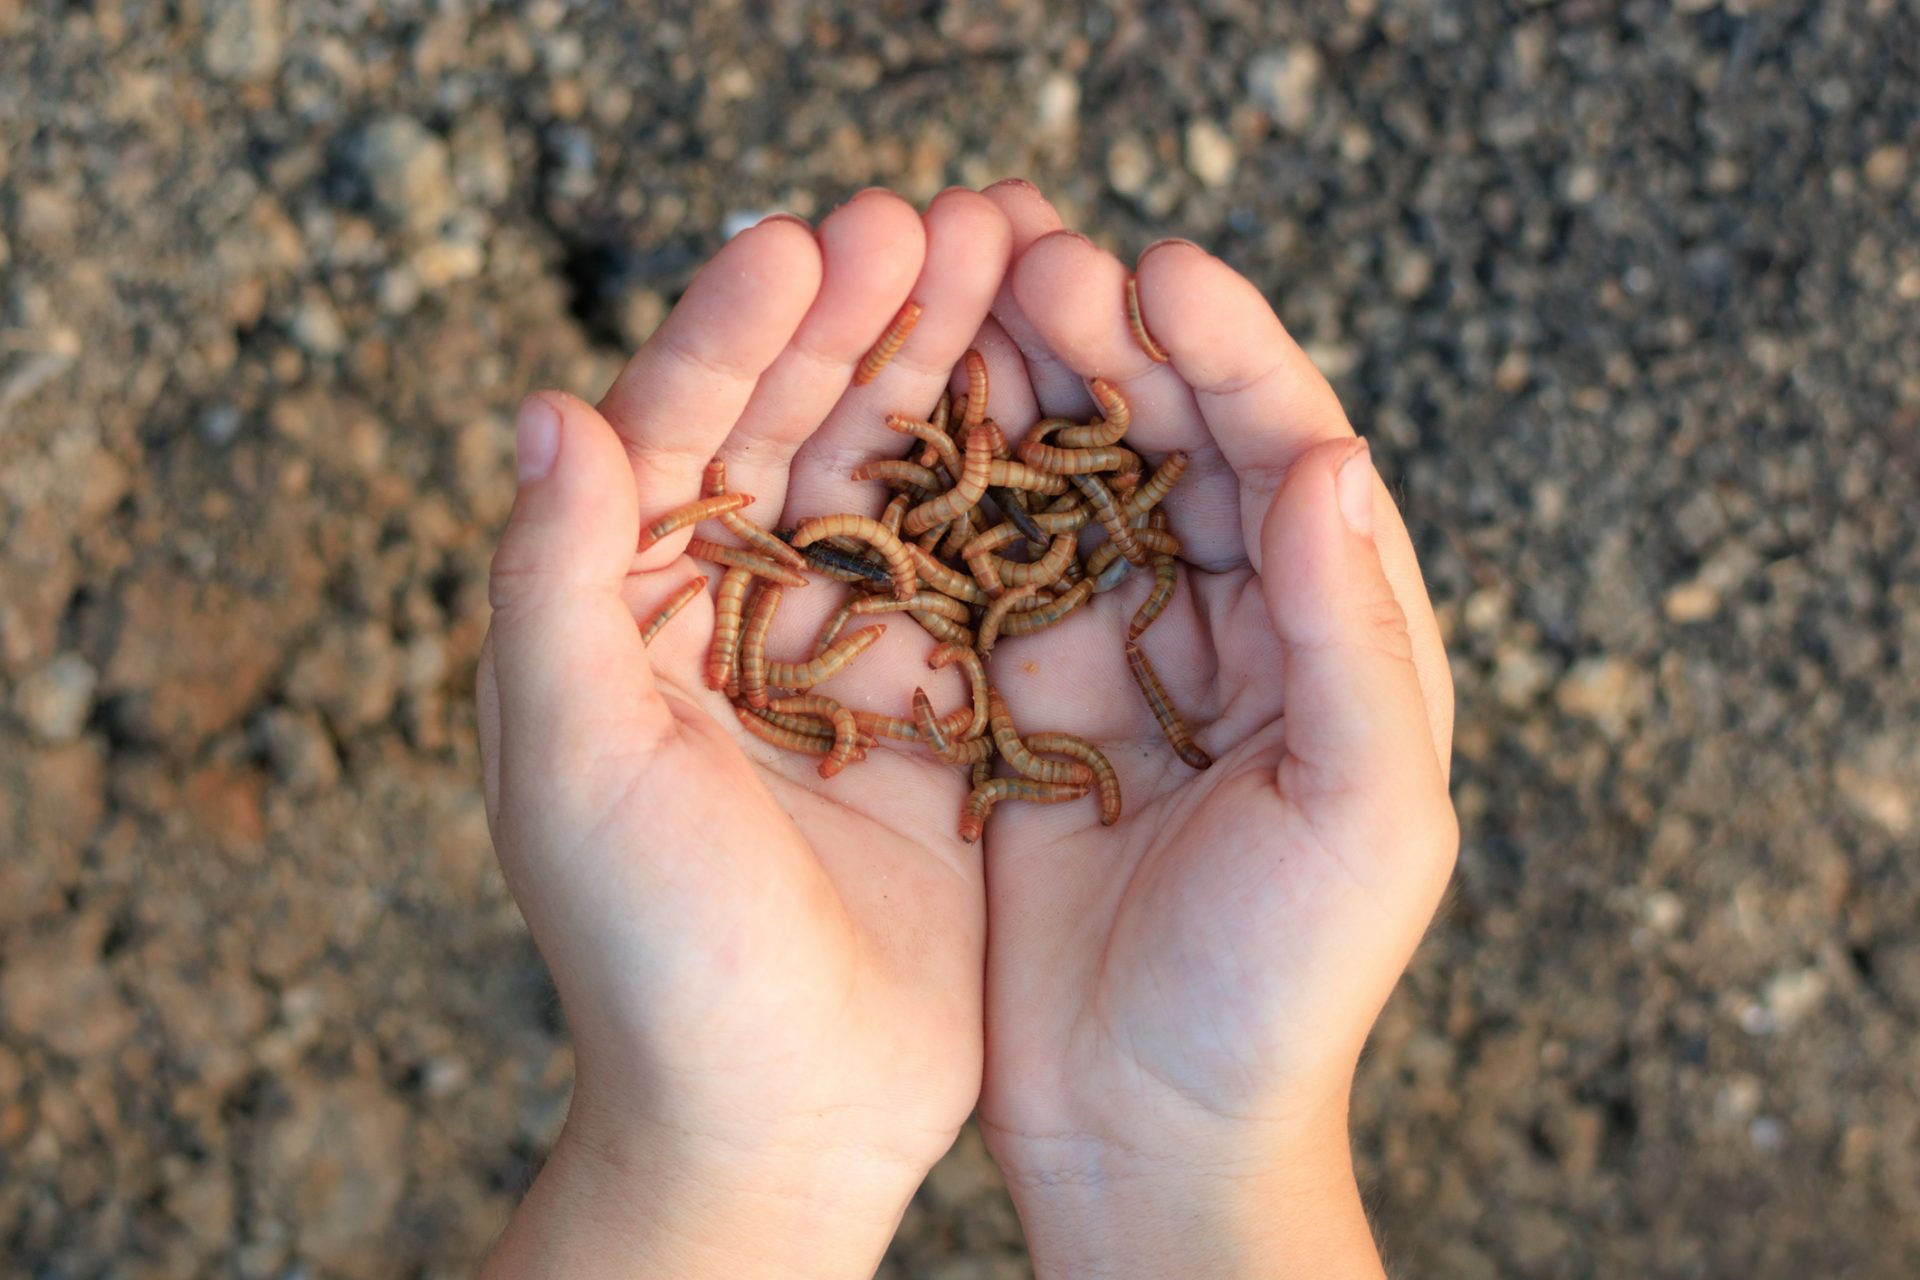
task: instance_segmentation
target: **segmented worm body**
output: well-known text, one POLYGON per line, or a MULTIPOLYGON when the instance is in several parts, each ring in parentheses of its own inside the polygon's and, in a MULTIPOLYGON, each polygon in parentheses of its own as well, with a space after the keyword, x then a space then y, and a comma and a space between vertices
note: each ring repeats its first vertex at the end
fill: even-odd
POLYGON ((1002 622, 999 633, 1003 636, 1019 636, 1030 635, 1055 625, 1080 608, 1093 594, 1093 579, 1083 579, 1049 603, 1037 608, 1011 613, 1002 622))
POLYGON ((888 596, 875 595, 858 599, 850 604, 851 613, 863 616, 891 612, 914 611, 926 611, 963 623, 971 621, 972 613, 967 604, 937 591, 922 590, 903 602, 888 596))
POLYGON ((689 580, 674 592, 640 627, 640 639, 643 646, 647 646, 663 627, 695 597, 703 591, 709 581, 705 575, 699 575, 689 580))
POLYGON ((1003 628, 1007 626, 1008 617, 1021 603, 1039 595, 1042 590, 1039 586, 1029 584, 1011 588, 996 598, 986 611, 977 634, 975 647, 983 659, 990 655, 1003 628))
POLYGON ((1030 439, 1022 442, 1020 453, 1022 460, 1040 470, 1071 477, 1107 472, 1122 472, 1140 467, 1139 455, 1121 446, 1078 448, 1059 447, 1030 439))
MULTIPOLYGON (((756 551, 724 545, 695 537, 689 543, 687 554, 693 558, 743 569, 754 575, 785 586, 804 587, 807 581, 803 574, 756 551)), ((786 554, 799 560, 803 567, 806 559, 775 540, 786 554)))
POLYGON ((1137 644, 1130 640, 1124 648, 1130 670, 1163 734, 1183 761, 1199 771, 1210 767, 1213 759, 1195 744, 1183 719, 1173 704, 1151 663, 1137 644))
POLYGON ((998 755, 1021 775, 1042 782, 1076 784, 1091 783, 1094 775, 1089 765, 1073 760, 1051 760, 1035 755, 1020 738, 1013 725, 1010 712, 998 690, 989 689, 990 730, 998 755))
MULTIPOLYGON (((827 537, 848 536, 870 545, 886 562, 896 597, 903 600, 912 596, 918 586, 915 566, 900 538, 872 518, 849 514, 837 514, 808 520, 795 529, 791 544, 797 549, 805 549, 815 542, 827 537)), ((909 511, 908 522, 910 528, 913 514, 909 511)))
POLYGON ((1137 487, 1127 499, 1124 508, 1126 518, 1130 521, 1144 515, 1162 503, 1189 466, 1190 457, 1185 451, 1177 451, 1164 458, 1147 481, 1137 487))
POLYGON ((635 549, 636 553, 643 552, 659 541, 677 531, 727 512, 735 512, 755 501, 751 494, 736 493, 705 497, 668 511, 643 529, 635 549))
POLYGON ((755 576, 744 568, 729 568, 723 575, 716 595, 714 636, 709 656, 705 680, 709 688, 719 690, 736 683, 734 675, 739 636, 743 621, 743 608, 747 592, 755 576))
POLYGON ((990 486, 1052 496, 1063 494, 1068 490, 1068 481, 1061 475, 1040 470, 1022 461, 994 459, 989 462, 988 481, 990 486))
POLYGON ((974 427, 969 431, 961 476, 950 490, 908 512, 902 528, 910 537, 953 519, 976 506, 986 492, 992 459, 989 444, 982 428, 974 427))
POLYGON ((871 383, 898 352, 921 317, 923 309, 919 303, 909 300, 896 315, 873 346, 861 360, 851 379, 852 385, 863 386, 871 383))
MULTIPOLYGON (((935 422, 895 414, 888 417, 887 424, 890 429, 913 436, 923 441, 932 452, 932 460, 925 462, 914 461, 923 468, 929 469, 936 464, 946 467, 949 476, 957 476, 961 470, 961 454, 948 430, 935 422)), ((938 485, 930 484, 924 487, 935 489, 938 485)))
POLYGON ((876 624, 856 631, 838 640, 820 655, 802 662, 770 662, 766 664, 766 681, 769 686, 803 691, 825 682, 845 667, 874 643, 886 630, 885 624, 876 624))
MULTIPOLYGON (((1137 640, 1166 609, 1177 589, 1177 562, 1175 556, 1163 551, 1156 551, 1153 558, 1155 583, 1147 598, 1138 609, 1129 625, 1128 636, 1130 641, 1137 640)), ((1165 513, 1156 509, 1150 516, 1150 527, 1141 533, 1164 532, 1166 521, 1165 513)))
POLYGON ((964 808, 958 831, 961 841, 971 844, 978 840, 994 806, 1004 800, 1013 799, 1039 803, 1063 803, 1082 798, 1090 788, 1085 784, 1072 785, 1040 782, 1025 778, 989 778, 974 787, 964 808))
POLYGON ((740 642, 740 695, 748 705, 757 709, 768 706, 768 668, 766 656, 767 637, 784 588, 775 584, 766 584, 754 595, 747 609, 740 642))
POLYGON ((860 732, 852 712, 836 700, 821 695, 801 694, 770 700, 770 710, 784 713, 822 716, 833 725, 833 743, 827 758, 817 767, 820 777, 833 778, 851 761, 859 747, 860 732))
POLYGON ((1153 337, 1147 328, 1139 300, 1137 279, 1130 275, 1127 279, 1125 288, 1126 308, 1130 328, 1137 344, 1155 363, 1168 363, 1170 356, 1153 337))
POLYGON ((1097 787, 1101 824, 1107 826, 1115 825, 1122 813, 1122 794, 1117 774, 1107 757, 1091 742, 1081 737, 1060 732, 1042 732, 1026 734, 1024 741, 1027 748, 1034 753, 1065 755, 1084 764, 1091 772, 1097 787))
POLYGON ((1072 480, 1087 499, 1090 506, 1121 555, 1135 566, 1146 566, 1148 554, 1139 543, 1111 492, 1097 476, 1076 474, 1072 480))
POLYGON ((978 737, 986 732, 990 716, 989 687, 983 661, 977 651, 966 645, 951 643, 942 643, 929 655, 928 664, 931 669, 943 669, 958 662, 964 669, 969 686, 972 709, 972 717, 960 736, 970 739, 978 737))

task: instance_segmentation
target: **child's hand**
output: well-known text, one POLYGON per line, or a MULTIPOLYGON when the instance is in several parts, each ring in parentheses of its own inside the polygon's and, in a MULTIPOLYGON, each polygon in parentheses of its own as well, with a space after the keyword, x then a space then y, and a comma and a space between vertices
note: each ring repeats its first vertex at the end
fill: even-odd
MULTIPOLYGON (((923 1173, 947 1148, 976 1100, 981 1066, 983 890, 979 861, 952 833, 963 781, 933 758, 886 751, 825 784, 808 761, 753 740, 701 677, 714 611, 703 593, 643 649, 635 624, 706 566, 685 558, 686 533, 652 546, 629 573, 640 523, 699 496, 703 464, 717 453, 729 462, 729 488, 757 496, 747 515, 765 526, 844 509, 872 494, 845 477, 854 462, 899 445, 883 424, 886 410, 933 403, 982 321, 1009 261, 1010 229, 993 204, 973 192, 947 192, 921 217, 892 195, 863 193, 812 231, 796 220, 769 220, 724 247, 596 409, 557 392, 534 395, 521 412, 519 499, 493 565, 493 623, 478 675, 487 805, 503 868, 559 988, 578 1056, 575 1106, 550 1163, 492 1259, 496 1274, 871 1274, 923 1173), (849 390, 849 373, 911 292, 927 313, 900 354, 871 386, 849 390)), ((869 683, 893 709, 926 672, 924 637, 900 627, 826 691, 859 705, 869 683)), ((837 590, 821 581, 789 593, 772 648, 800 650, 837 590)))
POLYGON ((1133 338, 1121 300, 1127 268, 1083 238, 1061 232, 1054 211, 1026 184, 1002 184, 987 192, 1011 216, 1018 258, 994 315, 1013 343, 983 335, 996 390, 1016 386, 1023 363, 1043 414, 1085 415, 1085 377, 1113 379, 1131 403, 1133 424, 1125 443, 1153 459, 1182 448, 1194 461, 1167 504, 1186 562, 1174 603, 1140 641, 1214 764, 1198 773, 1171 751, 1128 676, 1122 639, 1152 580, 1143 572, 1055 629, 995 651, 991 675, 1028 722, 1087 735, 1106 749, 1125 784, 1125 817, 1111 830, 1094 825, 1090 805, 1009 806, 988 831, 990 947, 984 1126, 1014 1191, 1038 1265, 1075 1274, 1330 1274, 1378 1270, 1350 1170, 1344 1114, 1353 1071, 1367 1032, 1422 934, 1451 871, 1458 835, 1446 785, 1452 685, 1406 529, 1331 391, 1253 287, 1221 262, 1183 241, 1152 247, 1137 267, 1144 317, 1172 363, 1155 364, 1133 338))

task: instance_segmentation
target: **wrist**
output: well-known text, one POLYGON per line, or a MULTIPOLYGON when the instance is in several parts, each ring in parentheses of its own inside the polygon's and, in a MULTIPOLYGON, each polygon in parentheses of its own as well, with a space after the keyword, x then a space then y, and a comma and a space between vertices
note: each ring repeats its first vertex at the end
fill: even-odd
POLYGON ((545 1166, 492 1253, 482 1274, 489 1280, 526 1276, 613 1277, 672 1275, 679 1277, 819 1277, 871 1274, 878 1265, 905 1209, 927 1170, 886 1154, 821 1141, 815 1136, 767 1135, 765 1142, 725 1144, 670 1124, 610 1114, 578 1094, 575 1104, 545 1166))
POLYGON ((1198 1127, 1158 1129, 1150 1142, 1096 1133, 1015 1136, 995 1132, 990 1140, 1021 1219, 1037 1276, 1082 1278, 1169 1275, 1201 1277, 1380 1277, 1382 1271, 1354 1177, 1342 1098, 1338 1111, 1276 1131, 1248 1132, 1248 1126, 1214 1119, 1198 1127))

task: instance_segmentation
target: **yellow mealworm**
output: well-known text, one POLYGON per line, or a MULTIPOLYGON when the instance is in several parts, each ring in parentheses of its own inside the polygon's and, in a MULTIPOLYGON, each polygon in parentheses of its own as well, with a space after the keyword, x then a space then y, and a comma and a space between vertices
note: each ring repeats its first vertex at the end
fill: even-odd
POLYGON ((784 589, 774 583, 762 586, 747 608, 740 643, 740 697, 753 707, 762 709, 768 705, 766 646, 768 633, 784 589))
POLYGON ((881 516, 880 523, 891 532, 898 535, 902 521, 911 501, 907 494, 897 494, 888 504, 881 516))
MULTIPOLYGON (((1137 640, 1165 610, 1174 595, 1177 585, 1177 561, 1174 555, 1156 551, 1153 560, 1155 583, 1149 595, 1136 612, 1129 625, 1128 640, 1137 640)), ((1150 514, 1155 525, 1141 533, 1164 532, 1166 518, 1164 512, 1157 510, 1150 514)))
POLYGON ((1019 450, 1021 459, 1037 469, 1065 476, 1087 475, 1100 472, 1138 470, 1141 464, 1137 453, 1120 446, 1082 448, 1078 447, 1059 447, 1030 439, 1023 441, 1019 450))
POLYGON ((668 511, 643 529, 635 549, 636 553, 644 551, 670 534, 726 512, 736 511, 754 502, 752 494, 718 494, 703 498, 668 511))
POLYGON ((941 482, 932 469, 909 461, 894 459, 880 459, 862 463, 851 470, 849 478, 855 481, 881 480, 891 486, 930 495, 940 492, 941 482))
POLYGON ((861 598, 850 605, 851 613, 863 616, 875 614, 913 610, 934 613, 963 623, 972 620, 969 605, 937 591, 920 591, 904 602, 880 595, 861 598))
POLYGON ((993 763, 991 757, 972 764, 970 771, 970 785, 971 789, 977 789, 987 784, 993 778, 993 763))
MULTIPOLYGON (((896 414, 888 416, 887 425, 890 429, 919 438, 933 451, 935 461, 946 467, 950 475, 959 475, 962 464, 960 451, 945 426, 896 414)), ((919 465, 931 467, 932 463, 923 463, 919 465)))
POLYGON ((978 840, 994 806, 1002 800, 1014 799, 1040 803, 1062 803, 1078 799, 1089 793, 1087 784, 1072 785, 1045 783, 1025 778, 993 778, 975 787, 968 797, 959 826, 958 833, 963 842, 971 844, 978 840))
MULTIPOLYGON (((955 716, 937 717, 923 689, 916 688, 913 695, 914 721, 920 735, 920 741, 949 763, 970 765, 990 759, 994 752, 994 744, 986 738, 962 739, 954 737, 955 716)), ((964 719, 970 714, 965 708, 957 714, 964 719)))
POLYGON ((755 710, 743 705, 736 705, 735 710, 740 723, 750 732, 775 746, 797 753, 816 756, 827 756, 834 750, 835 741, 831 735, 804 731, 774 723, 755 710))
POLYGON ((976 535, 983 522, 978 508, 971 508, 952 520, 947 526, 949 531, 946 539, 939 549, 939 553, 950 557, 957 556, 966 542, 976 535))
POLYGON ((723 574, 717 594, 714 634, 706 671, 706 682, 709 688, 718 690, 727 686, 734 668, 746 594, 755 577, 746 569, 732 567, 723 574))
POLYGON ((1126 279, 1125 298, 1128 321, 1135 341, 1151 360, 1157 363, 1168 363, 1170 356, 1153 337, 1147 328, 1139 300, 1137 279, 1131 275, 1126 279))
POLYGON ((674 592, 640 627, 640 639, 643 646, 649 644, 662 628, 697 595, 703 591, 708 581, 707 576, 701 575, 689 580, 674 592))
POLYGON ((1029 733, 1024 740, 1026 747, 1033 752, 1066 755, 1084 764, 1091 770, 1097 786, 1101 824, 1107 826, 1115 825, 1122 813, 1122 794, 1117 774, 1107 757, 1092 743, 1083 738, 1060 732, 1029 733))
POLYGON ((1094 771, 1087 765, 1077 760, 1049 760, 1038 757, 1022 742, 1013 725, 1009 709, 997 690, 989 689, 990 729, 997 752, 1016 772, 1035 781, 1072 784, 1091 783, 1094 771))
POLYGON ((769 709, 777 712, 818 716, 828 719, 833 727, 833 745, 828 757, 817 767, 821 778, 831 778, 841 771, 859 748, 860 733, 852 712, 837 701, 822 695, 801 694, 770 700, 769 709))
POLYGON ((792 545, 797 549, 803 549, 822 539, 837 536, 848 536, 870 545, 886 561, 896 597, 903 600, 912 596, 917 588, 917 578, 915 566, 900 538, 872 518, 850 514, 840 514, 814 518, 803 523, 793 532, 792 545))
POLYGON ((1063 533, 1055 537, 1046 553, 1037 560, 1026 564, 1001 561, 997 567, 1001 582, 1008 587, 1024 585, 1048 585, 1058 580, 1074 557, 1077 549, 1076 535, 1063 533))
MULTIPOLYGON (((913 720, 866 710, 857 710, 853 713, 862 732, 873 737, 918 743, 925 740, 920 727, 913 720)), ((969 720, 971 713, 967 708, 961 708, 941 718, 940 724, 943 733, 951 737, 958 736, 969 720)))
POLYGON ((921 305, 910 300, 902 307, 874 345, 861 360, 851 379, 852 385, 863 386, 873 381, 898 352, 923 314, 921 305))
POLYGON ((1176 451, 1162 460, 1149 479, 1139 486, 1127 499, 1124 505, 1125 516, 1131 521, 1161 504, 1189 466, 1189 455, 1183 451, 1176 451))
POLYGON ((969 349, 963 357, 968 379, 968 390, 962 428, 969 433, 984 422, 988 392, 988 373, 984 358, 978 350, 969 349))
MULTIPOLYGON (((686 553, 691 557, 746 570, 750 573, 785 586, 804 587, 808 580, 800 573, 781 564, 777 564, 769 557, 747 549, 728 546, 695 537, 690 542, 686 553)), ((792 550, 779 543, 791 556, 792 550)), ((807 563, 802 556, 799 560, 803 566, 807 563)))
POLYGON ((1116 387, 1105 379, 1095 378, 1091 385, 1092 393, 1107 417, 1084 424, 1067 424, 1051 442, 1062 447, 1099 449, 1116 444, 1128 431, 1130 424, 1130 408, 1116 387))
POLYGON ((934 669, 942 669, 957 662, 964 667, 969 686, 971 706, 971 718, 960 736, 969 739, 979 737, 986 732, 990 714, 990 707, 987 694, 989 688, 983 661, 978 653, 969 646, 952 643, 942 643, 929 655, 928 666, 934 669))
POLYGON ((1016 526, 1009 522, 998 525, 971 539, 961 550, 961 558, 965 561, 982 591, 989 596, 998 596, 1005 585, 999 572, 1000 560, 992 553, 1000 548, 1009 545, 1021 536, 1016 526))
POLYGON ((1204 770, 1212 764, 1212 758, 1194 743, 1187 726, 1175 707, 1147 657, 1136 643, 1130 641, 1124 646, 1129 667, 1164 735, 1182 760, 1197 770, 1204 770))
POLYGON ((1093 593, 1093 580, 1089 578, 1077 583, 1050 603, 1038 608, 1010 613, 1000 626, 1001 636, 1022 636, 1032 634, 1057 624, 1082 606, 1093 593))
POLYGON ((1069 487, 1065 477, 1040 470, 1020 461, 993 459, 989 464, 988 481, 990 486, 1053 496, 1065 493, 1069 487))
POLYGON ((877 624, 859 630, 838 640, 820 655, 803 662, 769 662, 766 667, 766 679, 769 686, 785 689, 804 690, 823 683, 844 668, 883 635, 887 627, 883 624, 877 624))
POLYGON ((702 497, 722 496, 726 491, 726 462, 716 455, 706 466, 703 473, 702 497))
POLYGON ((1134 566, 1146 566, 1148 559, 1147 553, 1137 540, 1108 488, 1096 475, 1074 475, 1073 482, 1087 498, 1094 513, 1121 554, 1134 566))
POLYGON ((822 654, 839 636, 852 615, 853 608, 861 597, 853 597, 845 601, 831 614, 823 625, 815 641, 814 650, 815 657, 822 654))
POLYGON ((940 614, 918 609, 908 609, 909 616, 935 639, 944 642, 972 645, 974 641, 974 633, 965 625, 940 614))
POLYGON ((992 458, 983 429, 976 427, 969 432, 961 475, 951 489, 928 502, 916 507, 907 514, 902 530, 910 536, 921 533, 937 524, 951 520, 976 506, 986 491, 992 458))
POLYGON ((1023 601, 1039 595, 1042 589, 1038 586, 1029 584, 1010 588, 997 598, 987 610, 979 627, 975 647, 983 660, 989 657, 1006 622, 1009 614, 1023 601))
POLYGON ((975 582, 965 575, 941 563, 930 553, 915 546, 909 546, 909 552, 919 578, 938 591, 950 597, 970 603, 985 604, 988 598, 975 582))
POLYGON ((796 570, 804 570, 809 566, 806 558, 768 531, 737 512, 729 512, 719 515, 719 521, 722 526, 768 558, 796 570))

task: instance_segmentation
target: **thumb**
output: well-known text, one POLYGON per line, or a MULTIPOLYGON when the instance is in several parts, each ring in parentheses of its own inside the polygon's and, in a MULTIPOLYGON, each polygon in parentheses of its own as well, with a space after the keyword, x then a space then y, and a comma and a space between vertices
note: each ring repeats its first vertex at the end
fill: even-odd
MULTIPOLYGON (((1408 836, 1456 830, 1415 665, 1407 617, 1389 582, 1374 536, 1374 502, 1386 500, 1365 442, 1345 439, 1320 444, 1294 462, 1268 513, 1262 532, 1263 594, 1284 654, 1284 752, 1278 779, 1284 797, 1299 804, 1317 829, 1353 837, 1360 848, 1384 851, 1409 847, 1408 836)), ((1434 842, 1421 838, 1410 846, 1430 850, 1434 842)))
POLYGON ((596 409, 565 393, 542 391, 529 396, 519 410, 516 433, 518 488, 512 512, 495 554, 490 577, 492 675, 496 685, 501 778, 568 777, 567 766, 585 767, 598 752, 649 750, 670 724, 670 713, 654 692, 652 674, 632 613, 620 594, 639 529, 633 473, 618 435, 596 409))

